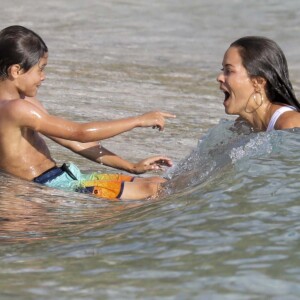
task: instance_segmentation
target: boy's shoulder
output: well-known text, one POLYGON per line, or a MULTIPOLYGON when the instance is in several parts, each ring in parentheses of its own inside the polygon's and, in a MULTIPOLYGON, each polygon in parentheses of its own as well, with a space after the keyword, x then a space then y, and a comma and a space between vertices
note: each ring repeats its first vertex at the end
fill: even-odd
POLYGON ((17 99, 13 100, 0 100, 0 113, 4 113, 10 110, 13 110, 17 105, 21 105, 23 100, 24 99, 17 99))
POLYGON ((23 113, 24 109, 23 104, 21 99, 16 99, 18 100, 1 100, 0 103, 0 118, 2 121, 2 127, 7 129, 5 124, 8 124, 15 123, 18 117, 19 116, 23 113))
POLYGON ((0 116, 8 118, 15 117, 13 116, 18 117, 30 110, 32 109, 32 105, 38 106, 37 102, 35 100, 23 99, 16 99, 12 100, 0 100, 0 116))
POLYGON ((24 101, 26 101, 34 105, 40 109, 44 110, 45 112, 45 109, 41 102, 36 98, 34 97, 25 97, 24 101))

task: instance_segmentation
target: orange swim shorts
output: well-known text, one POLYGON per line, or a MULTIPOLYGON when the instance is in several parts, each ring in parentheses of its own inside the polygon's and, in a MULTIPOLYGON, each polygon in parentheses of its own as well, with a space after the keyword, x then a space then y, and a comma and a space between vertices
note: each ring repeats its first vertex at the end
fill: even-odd
POLYGON ((77 192, 93 194, 94 195, 101 198, 115 199, 119 199, 122 195, 125 182, 131 182, 135 179, 133 176, 118 174, 100 174, 94 173, 92 177, 87 180, 80 180, 80 186, 76 190, 77 192))

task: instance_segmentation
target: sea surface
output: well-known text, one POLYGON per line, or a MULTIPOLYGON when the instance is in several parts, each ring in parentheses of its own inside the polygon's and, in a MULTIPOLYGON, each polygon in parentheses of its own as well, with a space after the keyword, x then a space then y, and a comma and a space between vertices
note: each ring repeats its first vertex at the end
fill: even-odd
MULTIPOLYGON (((49 58, 45 82, 40 88, 38 97, 50 113, 79 122, 106 120, 131 116, 158 109, 176 114, 177 119, 167 120, 165 130, 160 132, 151 128, 138 128, 108 140, 101 141, 102 145, 128 160, 135 161, 157 154, 167 155, 175 162, 173 167, 160 173, 169 179, 158 199, 141 201, 109 201, 86 195, 52 189, 16 178, 0 171, 0 299, 201 299, 205 300, 226 299, 248 300, 257 299, 292 300, 300 298, 300 130, 276 131, 269 133, 255 133, 245 124, 236 122, 224 113, 223 100, 216 78, 220 71, 223 55, 231 42, 244 35, 262 35, 274 39, 285 52, 296 94, 300 98, 300 2, 296 0, 268 0, 262 1, 226 0, 118 0, 107 1, 91 0, 51 0, 47 1, 19 0, 1 1, 0 27, 18 24, 31 28, 42 36, 49 48, 49 58)), ((78 156, 47 140, 53 156, 59 164, 68 161, 76 162, 83 171, 117 172, 78 156)))

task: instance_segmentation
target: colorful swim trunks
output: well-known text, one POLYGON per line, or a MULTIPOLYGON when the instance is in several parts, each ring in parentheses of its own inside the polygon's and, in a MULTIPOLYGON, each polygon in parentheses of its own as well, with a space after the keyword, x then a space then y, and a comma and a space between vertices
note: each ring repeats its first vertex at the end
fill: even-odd
POLYGON ((104 174, 98 173, 86 174, 82 173, 76 165, 72 164, 63 164, 62 167, 55 167, 47 171, 34 179, 33 181, 51 187, 64 190, 92 194, 98 197, 102 198, 115 199, 119 199, 122 194, 125 182, 131 182, 135 179, 133 176, 118 174, 104 174))

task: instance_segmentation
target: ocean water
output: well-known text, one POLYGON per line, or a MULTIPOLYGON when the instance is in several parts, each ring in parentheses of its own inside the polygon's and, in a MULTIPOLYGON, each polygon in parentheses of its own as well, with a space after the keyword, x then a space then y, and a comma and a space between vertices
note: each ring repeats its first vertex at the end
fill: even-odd
MULTIPOLYGON (((101 143, 115 153, 134 161, 156 154, 169 155, 173 160, 174 166, 160 174, 170 179, 157 200, 135 201, 108 201, 81 194, 64 192, 21 180, 0 171, 0 299, 252 299, 300 299, 300 265, 299 261, 300 219, 300 134, 299 129, 266 133, 255 133, 244 123, 235 123, 234 118, 224 115, 223 96, 216 81, 224 53, 231 42, 244 35, 263 35, 275 39, 285 52, 289 65, 291 78, 296 94, 300 95, 300 61, 299 57, 300 3, 295 0, 244 1, 240 0, 216 1, 201 0, 107 1, 52 1, 44 2, 13 0, 2 5, 1 28, 14 24, 26 25, 41 35, 49 47, 49 59, 45 81, 39 91, 38 97, 51 113, 80 122, 120 118, 158 109, 175 113, 178 118, 167 121, 164 132, 139 128, 101 143)), ((53 156, 58 162, 73 161, 85 171, 114 171, 85 160, 47 140, 53 156)))

